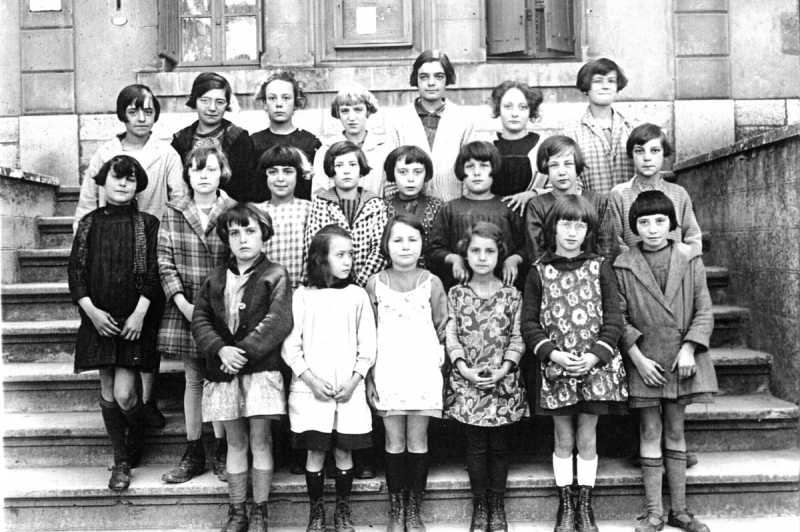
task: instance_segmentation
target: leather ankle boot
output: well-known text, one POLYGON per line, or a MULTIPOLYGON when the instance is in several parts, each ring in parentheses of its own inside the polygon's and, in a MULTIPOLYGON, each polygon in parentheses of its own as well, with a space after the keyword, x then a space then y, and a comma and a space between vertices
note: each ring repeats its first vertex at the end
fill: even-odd
POLYGON ((406 528, 407 532, 426 532, 426 528, 421 518, 421 504, 423 493, 419 492, 409 491, 408 502, 406 506, 406 528))
POLYGON ((186 482, 199 475, 205 471, 206 461, 205 451, 202 440, 188 441, 187 447, 178 466, 169 471, 162 476, 163 481, 169 483, 181 483, 186 482))
POLYGON ((267 532, 268 528, 268 516, 267 501, 255 503, 252 508, 249 521, 249 532, 267 532))
POLYGON ((488 508, 488 502, 486 496, 474 496, 473 501, 473 511, 470 529, 471 532, 488 532, 489 527, 488 508))
POLYGON ((221 530, 221 532, 247 532, 248 528, 248 523, 246 507, 246 502, 241 502, 243 503, 229 504, 228 520, 225 525, 221 530))
POLYGON ((557 514, 557 519, 554 532, 575 532, 575 510, 572 497, 572 491, 570 486, 565 486, 563 487, 558 487, 559 495, 560 499, 557 514))
POLYGON ((489 499, 489 528, 490 532, 508 532, 508 526, 505 512, 504 501, 504 493, 498 493, 490 492, 489 499))
POLYGON ((351 514, 349 502, 349 497, 337 497, 335 510, 334 513, 334 524, 335 532, 355 532, 355 530, 351 518, 351 514))
POLYGON ((405 532, 406 528, 406 509, 403 491, 396 493, 390 493, 390 504, 389 517, 386 532, 405 532))
POLYGON ((577 508, 576 509, 576 532, 598 532, 598 528, 596 524, 591 504, 591 500, 593 488, 589 486, 580 486, 577 508))
POLYGON ((108 485, 109 489, 116 491, 123 491, 127 490, 130 484, 131 474, 131 469, 129 463, 126 461, 120 461, 115 463, 111 469, 112 473, 108 485))
POLYGON ((221 482, 227 482, 227 455, 228 449, 227 440, 224 438, 216 438, 213 459, 213 471, 221 482))
POLYGON ((310 506, 309 521, 306 532, 324 532, 326 527, 325 513, 323 500, 321 499, 312 500, 310 506))

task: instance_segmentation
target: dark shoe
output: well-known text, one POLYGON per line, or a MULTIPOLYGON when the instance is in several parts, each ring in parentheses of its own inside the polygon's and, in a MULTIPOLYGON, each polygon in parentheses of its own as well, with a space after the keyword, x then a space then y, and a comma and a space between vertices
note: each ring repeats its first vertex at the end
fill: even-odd
POLYGON ((246 509, 246 503, 242 502, 243 503, 229 504, 228 520, 225 525, 221 530, 221 532, 248 532, 248 521, 246 509))
POLYGON ((147 426, 160 429, 166 427, 166 419, 158 407, 157 402, 154 401, 144 402, 144 410, 147 426))
POLYGON ((406 506, 406 532, 425 532, 426 528, 421 518, 421 504, 423 493, 419 493, 411 491, 408 495, 408 502, 406 506))
POLYGON ((326 527, 324 504, 322 498, 311 502, 309 521, 306 532, 324 532, 326 527))
POLYGON ((669 512, 667 522, 670 526, 682 529, 687 532, 710 532, 709 527, 694 517, 694 515, 685 509, 676 513, 671 509, 669 512))
POLYGON ((255 503, 252 508, 249 521, 249 532, 267 532, 268 528, 268 515, 267 502, 265 501, 260 503, 255 503))
POLYGON ((357 464, 355 470, 355 478, 360 479, 372 479, 376 477, 375 468, 370 464, 357 464))
POLYGON ((227 455, 228 449, 227 440, 224 438, 216 438, 213 459, 213 471, 221 482, 227 482, 227 455))
POLYGON ((558 487, 559 495, 560 499, 557 514, 554 532, 575 532, 575 510, 572 495, 572 491, 570 486, 558 487))
POLYGON ((335 532, 355 532, 355 530, 351 519, 351 515, 348 497, 337 497, 335 510, 334 513, 334 526, 335 532))
POLYGON ((643 516, 640 516, 640 520, 635 529, 635 532, 658 532, 664 529, 665 524, 663 518, 652 513, 649 513, 643 516))
POLYGON ((202 440, 197 440, 189 442, 179 465, 166 473, 162 477, 163 481, 169 483, 184 483, 201 474, 205 471, 206 462, 205 451, 202 440))
POLYGON ((696 454, 687 452, 686 459, 687 457, 686 464, 686 468, 690 468, 698 464, 698 458, 696 454))
POLYGON ((404 498, 404 494, 401 492, 399 493, 389 493, 390 499, 390 506, 388 522, 386 532, 406 532, 406 507, 404 498))
POLYGON ((489 528, 490 532, 508 532, 508 527, 504 504, 504 493, 498 493, 490 492, 489 501, 489 528))
POLYGON ((591 500, 593 488, 588 486, 580 486, 577 508, 576 509, 576 532, 600 532, 596 524, 591 504, 591 500))
POLYGON ((131 468, 128 462, 124 461, 116 462, 111 469, 112 473, 108 485, 109 489, 117 491, 123 491, 127 490, 130 484, 131 474, 131 468))
POLYGON ((488 503, 486 496, 474 496, 473 501, 473 513, 470 528, 470 532, 488 532, 489 528, 488 503))

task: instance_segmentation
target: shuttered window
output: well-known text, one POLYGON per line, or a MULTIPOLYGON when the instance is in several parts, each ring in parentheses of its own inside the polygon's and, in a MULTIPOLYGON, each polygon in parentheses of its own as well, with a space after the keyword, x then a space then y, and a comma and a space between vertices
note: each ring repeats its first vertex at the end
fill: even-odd
POLYGON ((553 58, 574 56, 576 52, 575 11, 575 2, 581 0, 486 0, 487 42, 487 55, 497 57, 511 57, 553 58))

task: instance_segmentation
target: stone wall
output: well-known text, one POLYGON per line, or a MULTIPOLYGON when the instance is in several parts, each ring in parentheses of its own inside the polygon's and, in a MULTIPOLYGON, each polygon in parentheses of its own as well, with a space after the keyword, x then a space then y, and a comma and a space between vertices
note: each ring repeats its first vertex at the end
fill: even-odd
POLYGON ((779 397, 796 403, 800 402, 800 124, 794 124, 675 165, 674 169, 678 183, 687 189, 693 200, 697 217, 703 232, 711 235, 710 250, 704 258, 708 264, 728 267, 730 274, 728 293, 733 303, 750 309, 751 319, 748 329, 748 346, 773 354, 774 362, 771 382, 772 392, 779 397))

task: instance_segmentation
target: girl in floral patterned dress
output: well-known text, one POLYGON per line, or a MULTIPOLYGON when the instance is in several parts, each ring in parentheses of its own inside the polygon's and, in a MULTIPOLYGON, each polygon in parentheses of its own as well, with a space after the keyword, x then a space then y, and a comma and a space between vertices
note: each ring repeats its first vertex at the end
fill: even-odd
POLYGON ((467 465, 473 497, 472 532, 501 531, 507 530, 504 499, 509 463, 509 430, 511 425, 522 418, 526 410, 526 393, 521 381, 518 365, 525 348, 520 332, 521 293, 512 286, 506 285, 493 274, 496 266, 506 254, 501 228, 489 222, 477 222, 458 245, 459 254, 466 259, 470 279, 467 284, 454 286, 448 293, 449 320, 446 331, 446 349, 452 363, 445 392, 445 413, 463 425, 467 444, 467 465))
POLYGON ((527 278, 522 315, 522 334, 536 358, 533 374, 529 380, 536 414, 553 416, 555 428, 554 474, 560 497, 555 532, 597 532, 590 500, 597 470, 596 427, 599 415, 624 414, 627 409, 626 377, 620 354, 616 347, 622 328, 618 290, 611 266, 603 257, 584 251, 584 243, 598 226, 598 215, 587 199, 578 195, 566 195, 556 201, 545 220, 545 230, 556 244, 534 263, 527 278), (572 498, 573 468, 573 448, 578 445, 577 471, 579 490, 578 508, 574 507, 572 498))

